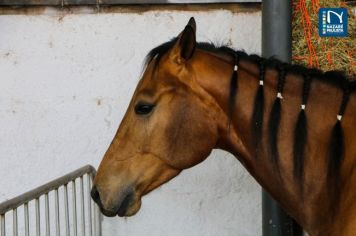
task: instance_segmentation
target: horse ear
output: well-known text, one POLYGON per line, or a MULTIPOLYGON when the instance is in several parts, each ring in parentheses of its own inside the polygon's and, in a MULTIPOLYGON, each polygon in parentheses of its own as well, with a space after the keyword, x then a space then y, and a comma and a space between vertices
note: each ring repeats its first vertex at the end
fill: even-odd
POLYGON ((195 20, 192 16, 185 28, 182 32, 178 37, 177 41, 172 51, 178 56, 183 59, 188 60, 193 56, 195 50, 196 44, 196 25, 195 20))

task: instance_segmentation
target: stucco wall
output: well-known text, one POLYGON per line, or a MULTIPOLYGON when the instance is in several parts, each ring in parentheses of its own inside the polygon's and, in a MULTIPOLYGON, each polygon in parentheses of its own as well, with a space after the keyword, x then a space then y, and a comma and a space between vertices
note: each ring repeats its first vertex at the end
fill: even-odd
MULTIPOLYGON (((251 53, 260 53, 261 35, 260 12, 238 13, 222 10, 216 10, 204 12, 166 11, 150 11, 142 13, 108 13, 94 14, 88 9, 76 14, 70 14, 50 9, 38 15, 0 15, 0 201, 6 200, 71 171, 88 163, 97 167, 114 134, 123 116, 141 72, 144 57, 151 48, 175 36, 182 30, 190 16, 196 16, 198 40, 231 44, 236 48, 243 49, 251 53)), ((204 163, 185 171, 175 179, 143 198, 143 204, 140 212, 136 216, 129 218, 105 218, 103 224, 103 235, 234 235, 253 236, 261 234, 261 217, 260 188, 234 157, 224 151, 215 151, 204 163)))

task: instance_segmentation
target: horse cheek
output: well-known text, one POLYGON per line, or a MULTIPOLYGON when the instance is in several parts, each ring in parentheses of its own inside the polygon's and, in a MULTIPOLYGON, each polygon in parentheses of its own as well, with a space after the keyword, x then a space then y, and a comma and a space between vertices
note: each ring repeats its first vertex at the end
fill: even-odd
POLYGON ((172 165, 181 169, 185 169, 193 166, 203 161, 210 153, 214 146, 214 140, 216 136, 214 132, 214 126, 208 117, 203 117, 204 111, 198 104, 195 104, 186 100, 178 104, 176 112, 172 115, 171 120, 166 129, 167 144, 167 149, 169 160, 172 164, 172 165))

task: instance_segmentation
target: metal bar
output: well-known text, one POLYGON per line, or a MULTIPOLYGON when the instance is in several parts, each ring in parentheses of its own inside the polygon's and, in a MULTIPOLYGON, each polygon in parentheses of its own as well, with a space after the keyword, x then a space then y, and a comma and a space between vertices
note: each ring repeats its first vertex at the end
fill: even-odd
POLYGON ((261 0, 100 0, 101 4, 104 5, 126 4, 185 4, 189 3, 193 4, 204 3, 227 3, 256 2, 261 2, 261 0))
MULTIPOLYGON (((101 218, 101 214, 97 204, 94 203, 94 201, 91 201, 93 205, 93 207, 94 213, 93 211, 94 217, 94 229, 93 231, 95 236, 101 236, 101 218)), ((94 180, 94 176, 92 173, 90 176, 91 183, 92 181, 93 178, 94 180)), ((90 186, 92 187, 92 183, 90 186)))
POLYGON ((62 0, 37 0, 39 1, 31 0, 28 1, 24 0, 0 0, 0 5, 7 6, 34 6, 45 5, 52 6, 59 5, 61 1, 62 0))
POLYGON ((84 189, 83 176, 81 176, 80 179, 80 190, 81 206, 81 227, 82 235, 84 236, 86 231, 85 230, 85 209, 84 202, 85 204, 84 200, 85 202, 84 195, 84 189))
POLYGON ((18 236, 18 220, 17 213, 17 209, 15 209, 17 208, 13 209, 13 236, 18 236))
MULTIPOLYGON (((38 198, 42 195, 56 189, 57 188, 87 173, 90 173, 95 174, 95 168, 89 165, 87 165, 83 167, 59 178, 49 182, 37 188, 12 199, 4 202, 0 204, 0 215, 6 213, 6 212, 16 208, 31 200, 38 198)), ((0 6, 2 1, 4 0, 0 0, 0 6)))
POLYGON ((99 0, 101 1, 95 0, 64 0, 66 1, 58 0, 0 0, 0 6, 60 6, 58 7, 66 6, 90 5, 111 5, 134 4, 184 4, 191 3, 189 4, 210 3, 234 3, 261 2, 261 0, 99 0))
POLYGON ((91 194, 90 196, 91 188, 91 177, 88 173, 87 178, 87 187, 88 203, 88 215, 89 231, 89 236, 92 236, 92 217, 91 202, 92 202, 91 199, 91 194))
POLYGON ((29 216, 28 207, 28 203, 24 203, 24 214, 25 230, 25 236, 29 236, 29 216))
POLYGON ((99 236, 101 236, 102 231, 101 226, 101 214, 99 209, 97 205, 95 203, 95 220, 96 230, 96 234, 94 235, 99 236))
POLYGON ((65 224, 66 232, 66 236, 70 236, 70 232, 69 219, 69 214, 68 199, 68 195, 67 184, 65 184, 64 187, 64 203, 65 219, 65 224))
MULTIPOLYGON (((95 212, 93 213, 95 214, 94 219, 96 216, 95 222, 95 226, 94 224, 95 230, 95 232, 94 230, 96 236, 101 236, 102 234, 102 215, 99 208, 97 204, 94 203, 94 201, 92 201, 94 205, 95 208, 94 209, 95 212)), ((90 173, 91 181, 93 180, 95 176, 94 173, 90 173)), ((92 186, 94 184, 91 184, 91 188, 92 186)))
POLYGON ((46 193, 45 196, 45 214, 46 230, 46 236, 50 236, 50 222, 49 207, 49 202, 48 193, 46 193))
MULTIPOLYGON (((264 0, 262 4, 262 55, 265 57, 269 57, 274 56, 285 62, 290 62, 291 58, 291 20, 292 6, 291 0, 264 0)), ((267 193, 263 191, 262 196, 262 208, 263 236, 287 236, 291 235, 296 236, 302 235, 302 230, 291 217, 286 214, 275 200, 267 193)))
POLYGON ((76 184, 74 179, 72 182, 72 204, 73 220, 72 218, 73 222, 73 235, 76 236, 77 236, 77 212, 76 195, 76 184))
POLYGON ((264 0, 262 6, 262 55, 265 57, 275 56, 279 59, 286 62, 290 62, 291 58, 291 16, 292 6, 291 0, 286 0, 282 1, 278 0, 264 0))
POLYGON ((95 236, 97 236, 97 220, 98 222, 97 215, 97 210, 96 205, 92 200, 92 205, 93 213, 94 217, 93 215, 94 220, 93 225, 93 231, 95 236))
POLYGON ((41 233, 40 226, 40 205, 39 198, 36 198, 35 200, 35 204, 36 220, 36 236, 40 236, 40 231, 41 233))
POLYGON ((60 223, 59 206, 59 202, 58 189, 53 190, 55 191, 55 219, 56 232, 56 236, 60 236, 60 223))
MULTIPOLYGON (((95 233, 97 233, 94 235, 98 236, 101 236, 102 232, 101 225, 102 218, 100 217, 102 216, 99 208, 97 204, 95 204, 95 219, 96 217, 95 222, 96 229, 95 233)), ((95 176, 92 173, 91 175, 91 179, 93 180, 95 176)), ((93 203, 95 202, 93 201, 92 201, 93 203)))
POLYGON ((1 227, 1 236, 5 236, 6 235, 5 220, 5 214, 1 214, 3 215, 0 215, 1 227))

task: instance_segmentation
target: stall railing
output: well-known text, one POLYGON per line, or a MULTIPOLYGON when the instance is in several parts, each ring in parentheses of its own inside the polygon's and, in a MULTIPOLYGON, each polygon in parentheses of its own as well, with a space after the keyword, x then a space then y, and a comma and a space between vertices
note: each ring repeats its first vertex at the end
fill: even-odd
POLYGON ((13 236, 22 235, 29 236, 30 234, 38 236, 43 235, 49 236, 54 235, 58 236, 62 235, 71 236, 83 235, 96 236, 101 236, 101 226, 102 216, 96 205, 91 201, 90 192, 93 178, 96 172, 94 167, 87 165, 70 173, 14 198, 6 201, 0 204, 0 236, 13 235, 13 236), (19 217, 19 212, 21 212, 24 217, 19 217))

